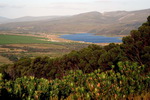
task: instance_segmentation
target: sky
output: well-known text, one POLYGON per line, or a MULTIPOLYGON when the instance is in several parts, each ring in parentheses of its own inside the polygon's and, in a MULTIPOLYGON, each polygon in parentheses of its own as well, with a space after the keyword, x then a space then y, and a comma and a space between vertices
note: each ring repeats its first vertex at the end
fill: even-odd
POLYGON ((101 13, 105 12, 114 11, 123 11, 121 10, 131 11, 145 9, 149 9, 150 7, 150 0, 0 0, 0 16, 10 18, 16 18, 26 16, 53 16, 57 15, 62 16, 69 15, 73 15, 86 12, 95 11, 101 12, 101 13))

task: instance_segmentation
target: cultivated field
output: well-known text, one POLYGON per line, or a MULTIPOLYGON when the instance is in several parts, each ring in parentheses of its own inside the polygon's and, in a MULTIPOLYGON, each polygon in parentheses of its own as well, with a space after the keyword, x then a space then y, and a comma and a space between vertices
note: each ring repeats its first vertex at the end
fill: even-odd
POLYGON ((63 39, 59 39, 58 36, 50 35, 43 37, 42 35, 41 37, 37 36, 38 37, 34 36, 22 35, 15 34, 17 35, 0 34, 0 65, 3 64, 9 64, 13 62, 13 61, 17 61, 19 59, 24 57, 28 57, 32 58, 40 56, 48 56, 53 58, 54 57, 58 57, 68 53, 73 50, 78 50, 80 49, 88 46, 88 44, 79 43, 73 42, 68 42, 66 39, 66 41, 63 39), (53 42, 49 40, 51 39, 52 40, 58 41, 57 42, 53 42), (47 37, 49 38, 46 38, 47 37))
POLYGON ((46 41, 46 38, 39 37, 27 36, 14 35, 10 35, 0 34, 0 44, 19 44, 32 43, 52 43, 50 41, 46 41))

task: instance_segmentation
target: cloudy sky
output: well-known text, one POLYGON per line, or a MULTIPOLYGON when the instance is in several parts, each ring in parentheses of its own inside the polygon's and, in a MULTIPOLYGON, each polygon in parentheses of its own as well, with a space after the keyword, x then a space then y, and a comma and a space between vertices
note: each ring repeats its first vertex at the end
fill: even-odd
POLYGON ((40 16, 59 15, 70 15, 77 14, 85 12, 96 11, 103 12, 121 10, 125 10, 130 11, 135 10, 146 9, 150 8, 150 0, 0 0, 0 16, 11 18, 15 18, 25 16, 40 16))

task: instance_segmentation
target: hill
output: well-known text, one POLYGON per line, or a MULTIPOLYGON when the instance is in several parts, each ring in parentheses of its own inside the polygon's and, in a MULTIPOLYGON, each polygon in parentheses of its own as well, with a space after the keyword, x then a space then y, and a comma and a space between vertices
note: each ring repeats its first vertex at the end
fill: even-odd
MULTIPOLYGON (((75 33, 86 32, 95 33, 98 35, 127 35, 133 29, 135 29, 139 27, 142 23, 146 21, 145 19, 150 15, 150 9, 145 9, 147 10, 129 11, 118 11, 101 13, 99 12, 89 12, 76 15, 63 17, 59 18, 56 18, 52 20, 51 19, 39 20, 32 20, 31 22, 30 18, 24 18, 30 20, 30 22, 20 22, 16 22, 14 21, 13 23, 1 24, 0 27, 0 31, 22 32, 35 33, 40 33, 38 32, 47 33, 75 33)), ((23 20, 26 21, 28 20, 23 20)))
POLYGON ((10 21, 10 19, 0 16, 0 24, 7 22, 9 19, 10 21))
POLYGON ((63 16, 41 16, 37 17, 29 16, 25 16, 23 17, 12 19, 6 18, 4 17, 0 17, 0 20, 1 24, 9 23, 16 22, 24 22, 37 21, 49 20, 53 20, 65 17, 63 16))

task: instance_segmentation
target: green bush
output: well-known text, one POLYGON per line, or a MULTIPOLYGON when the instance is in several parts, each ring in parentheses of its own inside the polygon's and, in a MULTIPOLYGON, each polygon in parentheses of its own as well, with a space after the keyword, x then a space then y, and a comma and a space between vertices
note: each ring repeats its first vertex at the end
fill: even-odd
POLYGON ((139 66, 138 63, 124 62, 119 62, 118 65, 119 71, 117 72, 116 73, 113 69, 113 65, 111 70, 104 72, 103 72, 99 69, 94 71, 94 72, 88 74, 84 74, 81 70, 72 71, 74 70, 69 71, 67 76, 65 76, 61 79, 49 80, 42 78, 38 79, 32 76, 28 77, 17 78, 16 80, 12 81, 3 80, 2 78, 2 74, 0 74, 1 83, 0 84, 1 85, 0 90, 0 97, 3 98, 7 95, 7 98, 12 99, 26 99, 47 100, 57 98, 58 100, 63 99, 69 98, 76 99, 92 99, 96 100, 103 99, 119 99, 128 98, 128 96, 132 95, 137 96, 135 95, 140 95, 145 92, 149 92, 150 84, 150 73, 146 75, 142 75, 145 68, 144 66, 139 66))

